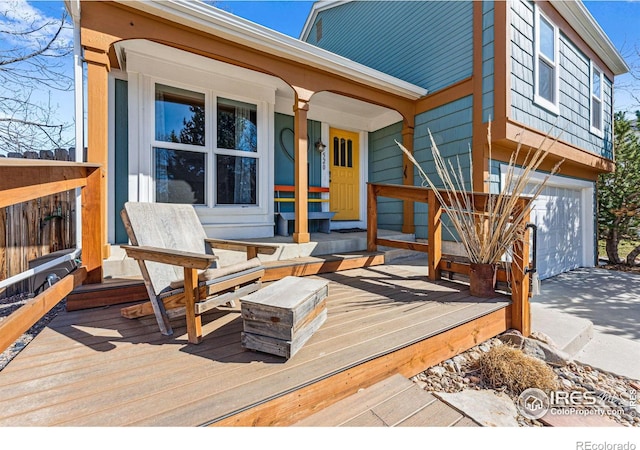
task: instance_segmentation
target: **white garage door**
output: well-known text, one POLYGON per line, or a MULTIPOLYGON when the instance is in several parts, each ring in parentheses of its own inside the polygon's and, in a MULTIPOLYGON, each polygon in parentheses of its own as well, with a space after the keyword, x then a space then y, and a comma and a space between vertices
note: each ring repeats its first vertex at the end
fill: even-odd
MULTIPOLYGON (((537 227, 537 269, 540 280, 580 267, 590 267, 594 265, 595 246, 594 237, 594 183, 560 176, 551 176, 539 196, 535 201, 532 209, 531 220, 537 227)), ((534 182, 541 183, 547 175, 537 173, 530 179, 534 182)), ((503 177, 506 172, 506 166, 502 165, 501 170, 503 177)), ((530 192, 534 190, 532 185, 530 192)))
POLYGON ((583 266, 584 245, 584 208, 581 190, 563 187, 547 186, 536 200, 532 212, 531 219, 537 226, 537 266, 540 279, 546 278, 583 266))

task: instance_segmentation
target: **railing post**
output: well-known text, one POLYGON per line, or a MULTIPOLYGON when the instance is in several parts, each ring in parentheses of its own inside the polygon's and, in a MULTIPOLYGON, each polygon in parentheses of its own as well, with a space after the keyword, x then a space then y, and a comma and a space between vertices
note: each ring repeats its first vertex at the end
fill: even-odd
MULTIPOLYGON (((523 240, 514 242, 513 259, 511 265, 512 287, 511 323, 512 328, 519 330, 525 337, 530 335, 531 331, 531 324, 529 295, 530 283, 529 274, 526 270, 529 264, 529 229, 525 228, 523 240)), ((527 208, 528 199, 521 199, 519 203, 520 208, 527 208)), ((523 225, 529 222, 529 214, 526 214, 522 223, 523 225)))
POLYGON ((378 221, 377 212, 377 195, 375 185, 369 182, 367 185, 367 251, 372 252, 377 251, 377 219, 378 221))
POLYGON ((101 201, 101 185, 103 176, 103 172, 102 168, 97 168, 92 171, 87 173, 87 182, 86 186, 82 188, 82 264, 86 267, 87 273, 86 283, 101 283, 103 275, 102 266, 102 240, 101 229, 103 222, 103 211, 101 201))
POLYGON ((441 221, 442 207, 433 190, 429 190, 428 195, 428 243, 429 247, 428 254, 428 275, 429 279, 435 281, 441 278, 440 262, 442 257, 442 223, 441 221))

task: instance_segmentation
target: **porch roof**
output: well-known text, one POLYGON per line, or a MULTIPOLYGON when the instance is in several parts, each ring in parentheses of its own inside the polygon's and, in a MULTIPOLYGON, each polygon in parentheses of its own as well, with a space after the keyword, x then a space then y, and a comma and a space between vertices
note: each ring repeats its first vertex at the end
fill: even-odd
POLYGON ((242 18, 199 1, 178 0, 134 2, 127 0, 115 0, 116 2, 177 23, 271 54, 308 65, 408 99, 414 100, 426 95, 428 91, 421 87, 389 75, 348 59, 242 18))

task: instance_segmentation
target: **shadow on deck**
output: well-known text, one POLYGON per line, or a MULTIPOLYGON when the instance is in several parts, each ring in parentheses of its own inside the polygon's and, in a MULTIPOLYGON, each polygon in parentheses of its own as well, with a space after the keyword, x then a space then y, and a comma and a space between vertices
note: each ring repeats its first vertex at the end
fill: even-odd
POLYGON ((0 374, 0 426, 203 426, 285 426, 290 425, 358 391, 397 373, 409 377, 508 329, 510 324, 510 297, 499 295, 491 300, 470 297, 467 285, 444 280, 434 283, 405 266, 383 265, 314 276, 329 280, 328 319, 297 354, 289 360, 261 353, 245 351, 240 344, 242 325, 239 308, 223 308, 205 316, 203 322, 204 342, 199 345, 188 345, 184 323, 176 320, 173 337, 160 336, 154 318, 131 320, 120 317, 120 305, 62 313, 19 355, 0 374))

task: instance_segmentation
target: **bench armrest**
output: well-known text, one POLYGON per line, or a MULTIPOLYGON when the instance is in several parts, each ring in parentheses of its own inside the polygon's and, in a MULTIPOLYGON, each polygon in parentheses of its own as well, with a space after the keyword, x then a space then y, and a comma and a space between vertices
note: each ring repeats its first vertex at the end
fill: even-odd
POLYGON ((212 263, 219 258, 214 255, 204 254, 147 246, 141 246, 121 245, 120 247, 124 249, 129 257, 139 260, 150 261, 194 269, 206 269, 210 267, 212 263))
POLYGON ((264 254, 271 255, 275 253, 279 247, 277 245, 273 245, 261 243, 257 243, 233 240, 213 239, 208 238, 204 240, 213 248, 217 248, 229 250, 247 251, 248 256, 251 251, 254 256, 258 254, 264 254))

